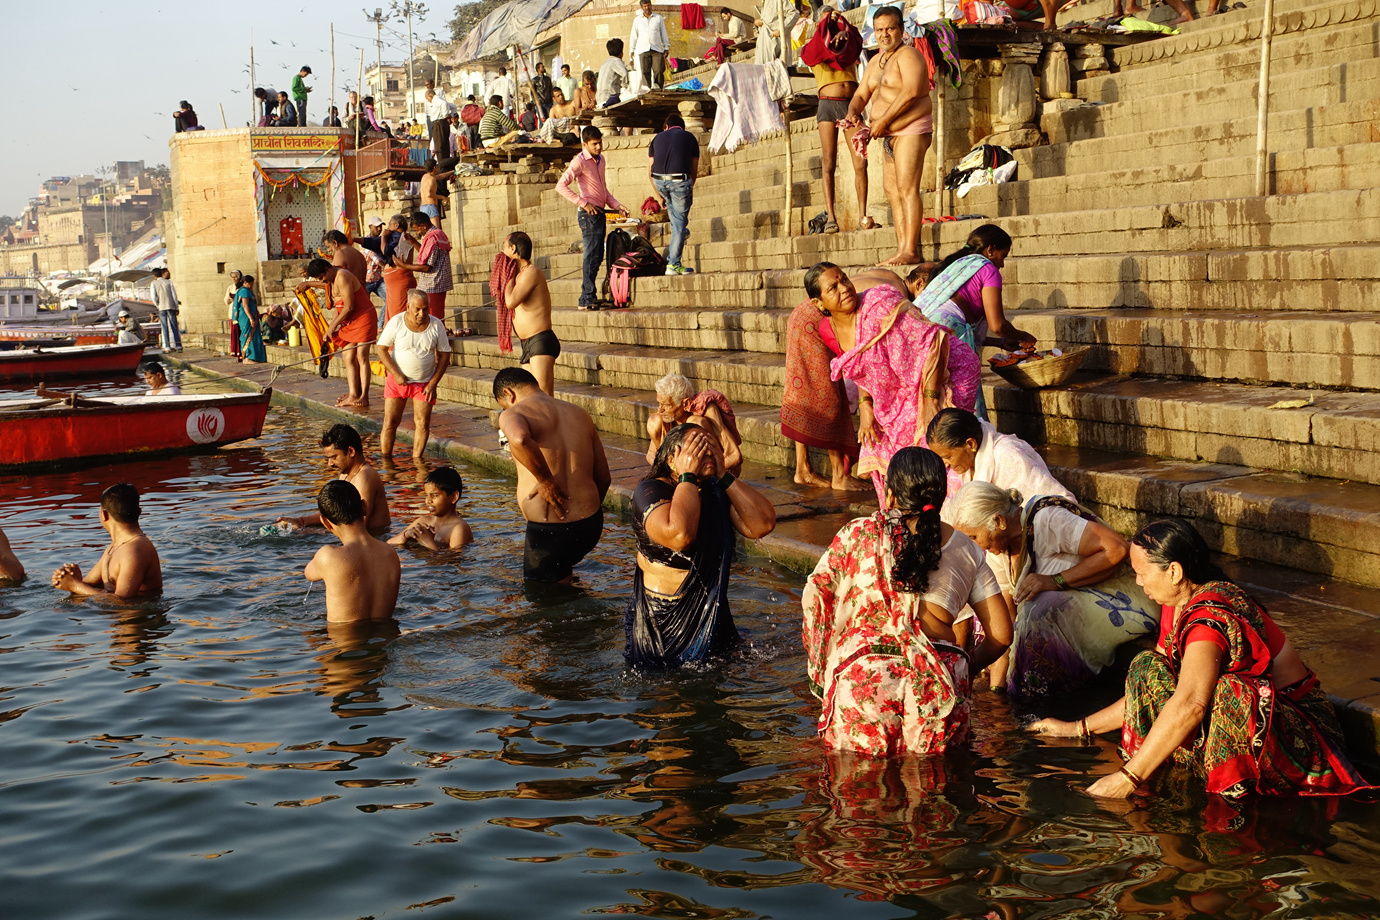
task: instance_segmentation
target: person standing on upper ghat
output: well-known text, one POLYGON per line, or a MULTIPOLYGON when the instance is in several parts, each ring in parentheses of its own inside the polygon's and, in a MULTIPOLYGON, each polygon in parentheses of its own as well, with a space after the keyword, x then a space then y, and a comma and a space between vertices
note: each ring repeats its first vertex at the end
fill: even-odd
POLYGON ((596 90, 596 107, 603 108, 615 104, 621 100, 621 95, 628 82, 628 70, 622 59, 624 45, 622 39, 611 39, 605 44, 608 56, 601 66, 598 75, 596 90))
POLYGON ((578 84, 577 80, 571 75, 571 69, 569 64, 562 64, 560 70, 560 76, 555 78, 554 82, 555 88, 560 89, 567 103, 575 103, 575 94, 578 84))
POLYGON ((182 351, 179 323, 179 304, 168 269, 155 269, 155 279, 152 283, 152 294, 154 303, 158 310, 162 337, 162 346, 164 351, 182 351))
POLYGON ((603 528, 602 503, 612 480, 601 439, 590 415, 577 405, 545 395, 531 374, 517 366, 500 369, 493 382, 493 392, 502 411, 498 421, 517 467, 517 500, 527 523, 524 557, 524 577, 541 583, 566 583, 573 577, 573 568, 598 544, 603 528))
POLYGON ((682 265, 682 255, 688 233, 688 213, 693 202, 693 192, 700 160, 700 149, 698 141, 685 127, 684 119, 675 111, 664 118, 663 131, 655 136, 649 146, 649 177, 654 193, 668 212, 671 226, 671 238, 665 254, 667 265, 665 275, 682 275, 692 273, 693 269, 682 265))
POLYGON ((878 10, 873 19, 879 50, 866 69, 863 80, 850 103, 846 119, 838 125, 847 131, 859 123, 871 102, 870 117, 854 142, 864 147, 870 140, 882 138, 884 160, 884 189, 892 211, 897 241, 897 253, 879 264, 887 267, 919 263, 918 245, 922 215, 920 191, 921 169, 932 138, 933 124, 927 66, 918 51, 904 44, 905 33, 900 9, 888 5, 878 10))
POLYGON ((532 91, 542 119, 549 117, 553 102, 553 91, 554 85, 551 77, 547 74, 545 64, 539 61, 535 66, 536 73, 531 80, 532 91))
POLYGON ((630 51, 633 61, 642 74, 642 86, 649 89, 654 85, 658 88, 664 87, 666 53, 669 48, 669 40, 663 17, 653 12, 651 0, 639 0, 639 11, 634 17, 629 40, 630 51))
POLYGON ((602 132, 591 124, 582 130, 583 149, 572 161, 558 183, 558 192, 578 207, 577 218, 583 240, 583 262, 582 285, 577 306, 581 309, 597 309, 596 294, 596 281, 604 253, 606 213, 610 209, 622 216, 628 212, 608 190, 605 178, 605 161, 602 155, 602 132), (573 187, 577 180, 579 184, 578 191, 573 187))
POLYGON ((307 123, 307 94, 312 91, 312 87, 308 87, 304 81, 304 77, 312 74, 312 69, 308 66, 304 65, 294 77, 291 84, 292 94, 296 109, 297 126, 305 127, 307 123))
POLYGON ((485 97, 499 96, 502 101, 498 104, 505 113, 512 113, 516 88, 512 79, 508 76, 506 67, 500 66, 498 76, 491 80, 485 91, 485 97))
POLYGON ((753 22, 758 29, 755 62, 760 65, 765 65, 776 59, 785 59, 791 32, 799 18, 800 14, 792 0, 766 0, 760 10, 760 17, 753 22))
POLYGON ((439 160, 450 155, 449 103, 434 89, 428 88, 425 94, 426 102, 424 111, 427 118, 431 149, 434 158, 439 160))

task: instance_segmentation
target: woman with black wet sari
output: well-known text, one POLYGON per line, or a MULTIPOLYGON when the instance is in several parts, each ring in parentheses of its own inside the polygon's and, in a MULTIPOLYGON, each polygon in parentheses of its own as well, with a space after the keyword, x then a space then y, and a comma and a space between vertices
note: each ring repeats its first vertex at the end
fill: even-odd
POLYGON ((657 452, 652 471, 635 490, 632 509, 633 527, 638 547, 633 596, 625 615, 627 638, 625 657, 635 667, 672 667, 702 661, 729 650, 739 641, 727 600, 729 572, 734 550, 734 530, 752 540, 766 535, 775 528, 775 509, 769 500, 746 483, 725 471, 722 448, 697 425, 680 424, 668 432, 657 452))

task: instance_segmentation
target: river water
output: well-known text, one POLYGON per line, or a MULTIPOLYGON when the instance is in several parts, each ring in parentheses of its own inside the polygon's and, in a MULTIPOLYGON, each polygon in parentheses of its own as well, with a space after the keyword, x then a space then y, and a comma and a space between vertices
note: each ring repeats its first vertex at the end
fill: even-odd
MULTIPOLYGON (((628 673, 620 659, 633 539, 626 524, 613 519, 575 588, 527 589, 521 579, 521 531, 510 481, 468 467, 462 507, 478 542, 447 558, 406 550, 396 633, 325 629, 322 591, 308 589, 300 571, 326 536, 260 537, 258 528, 282 512, 305 513, 328 473, 314 446, 326 422, 296 410, 272 409, 262 439, 215 453, 0 480, 0 522, 31 575, 20 587, 0 588, 0 914, 7 918, 184 918, 584 917, 609 913, 661 918, 1375 917, 1380 914, 1380 809, 1366 802, 1298 798, 1253 803, 1236 812, 1167 777, 1155 798, 1124 808, 1102 807, 1076 791, 1116 761, 1111 744, 1042 743, 1024 735, 1003 700, 980 693, 972 749, 933 760, 875 764, 828 757, 816 747, 799 637, 799 577, 757 559, 739 560, 731 599, 751 650, 716 670, 654 677, 628 673), (47 574, 64 561, 92 564, 106 542, 95 511, 103 487, 129 480, 143 491, 143 526, 161 552, 168 589, 159 600, 123 605, 70 599, 49 587, 47 574)), ((388 484, 396 521, 420 504, 419 474, 405 467, 388 484)))

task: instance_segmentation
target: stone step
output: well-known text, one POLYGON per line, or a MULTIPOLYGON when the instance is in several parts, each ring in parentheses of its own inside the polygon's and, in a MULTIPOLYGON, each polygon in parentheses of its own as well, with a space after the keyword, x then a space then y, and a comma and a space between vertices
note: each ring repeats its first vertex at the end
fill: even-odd
POLYGON ((1042 342, 1064 347, 1086 345, 1092 348, 1082 366, 1083 371, 1144 376, 1171 376, 1218 381, 1380 391, 1380 313, 1325 315, 1300 312, 1258 313, 1121 310, 1053 311, 1022 311, 1015 320, 1042 342))
POLYGON ((1121 376, 1101 376, 1079 373, 1065 386, 1032 392, 986 378, 989 410, 1002 431, 1014 431, 1032 442, 1150 455, 1173 460, 1240 465, 1380 485, 1380 394, 1369 392, 1339 392, 1121 376), (1302 408, 1270 408, 1286 400, 1307 403, 1302 408))
POLYGON ((1146 522, 1169 516, 1184 518, 1195 526, 1214 550, 1370 586, 1380 585, 1380 487, 1371 484, 1320 479, 1296 473, 1254 469, 1243 465, 1210 462, 1188 463, 1120 453, 1052 446, 1042 450, 1053 474, 1120 533, 1130 533, 1146 522))

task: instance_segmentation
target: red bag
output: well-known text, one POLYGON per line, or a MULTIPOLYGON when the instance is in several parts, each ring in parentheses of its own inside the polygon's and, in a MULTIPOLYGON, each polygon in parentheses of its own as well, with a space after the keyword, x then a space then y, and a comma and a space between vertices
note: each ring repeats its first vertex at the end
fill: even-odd
POLYGON ((860 31, 838 12, 830 11, 819 21, 811 38, 801 50, 800 58, 808 67, 827 65, 836 70, 846 70, 858 62, 862 48, 860 31))
POLYGON ((466 125, 478 125, 482 120, 485 108, 475 103, 468 103, 461 108, 460 116, 461 122, 466 125))

